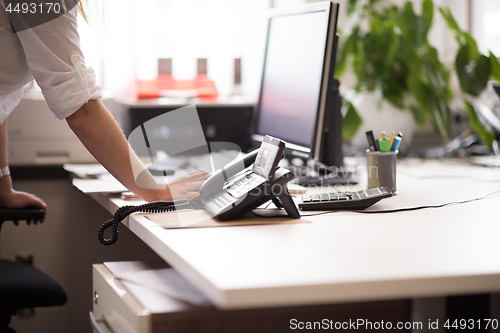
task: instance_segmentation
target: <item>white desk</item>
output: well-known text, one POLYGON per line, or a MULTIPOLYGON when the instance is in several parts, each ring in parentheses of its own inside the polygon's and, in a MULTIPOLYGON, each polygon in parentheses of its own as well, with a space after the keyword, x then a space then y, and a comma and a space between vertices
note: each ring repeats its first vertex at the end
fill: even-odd
MULTIPOLYGON (((130 217, 123 223, 158 254, 198 288, 219 308, 227 309, 393 299, 500 291, 500 193, 479 201, 440 208, 387 214, 363 214, 346 212, 307 217, 312 223, 302 224, 190 229, 163 229, 139 213, 130 217)), ((380 202, 370 208, 376 210, 438 204, 475 198, 500 190, 500 182, 490 182, 500 179, 500 170, 461 165, 453 162, 399 162, 397 179, 398 195, 380 202), (437 177, 423 180, 420 176, 465 176, 484 180, 437 177)), ((131 204, 118 199, 110 199, 96 193, 93 197, 112 213, 121 205, 131 204)), ((362 183, 353 189, 360 189, 366 186, 362 183)))

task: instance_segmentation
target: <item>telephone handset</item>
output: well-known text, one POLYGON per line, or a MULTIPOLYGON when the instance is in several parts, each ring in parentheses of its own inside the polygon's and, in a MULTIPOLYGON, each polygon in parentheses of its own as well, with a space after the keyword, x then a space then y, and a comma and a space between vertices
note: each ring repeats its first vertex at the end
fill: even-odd
POLYGON ((118 209, 112 218, 101 225, 98 232, 98 239, 104 245, 110 245, 116 242, 118 235, 118 223, 133 212, 144 212, 148 213, 169 212, 177 210, 205 208, 212 215, 221 221, 228 221, 242 216, 268 201, 272 200, 278 207, 283 207, 291 218, 300 218, 300 214, 287 189, 286 184, 294 178, 293 172, 277 166, 284 152, 285 142, 267 135, 263 141, 260 148, 246 155, 243 159, 232 162, 225 166, 206 181, 199 190, 201 203, 199 197, 190 200, 160 201, 148 203, 140 206, 125 206, 118 209), (112 225, 112 238, 104 239, 104 230, 112 225))

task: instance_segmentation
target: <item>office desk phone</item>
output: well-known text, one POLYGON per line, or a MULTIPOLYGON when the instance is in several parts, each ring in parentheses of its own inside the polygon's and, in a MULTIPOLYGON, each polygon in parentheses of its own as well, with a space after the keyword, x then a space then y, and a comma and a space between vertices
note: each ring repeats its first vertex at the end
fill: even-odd
POLYGON ((281 140, 266 135, 260 148, 250 153, 242 159, 230 163, 214 174, 204 183, 200 189, 198 197, 189 200, 157 201, 138 206, 125 206, 118 209, 112 218, 101 225, 98 232, 98 239, 104 245, 110 245, 116 242, 118 237, 118 223, 133 212, 144 212, 148 213, 169 212, 186 209, 195 209, 204 208, 212 215, 221 221, 227 221, 241 217, 271 199, 279 207, 283 207, 291 218, 300 218, 300 214, 287 189, 286 184, 294 178, 293 173, 286 169, 277 166, 284 153, 285 143, 281 140), (104 230, 112 226, 112 238, 104 239, 104 230))

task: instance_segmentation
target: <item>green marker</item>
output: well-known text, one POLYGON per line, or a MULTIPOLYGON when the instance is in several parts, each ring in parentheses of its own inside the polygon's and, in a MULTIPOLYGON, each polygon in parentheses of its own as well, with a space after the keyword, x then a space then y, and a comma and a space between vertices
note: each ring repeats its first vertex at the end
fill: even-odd
POLYGON ((390 141, 387 137, 384 137, 379 139, 379 143, 380 151, 383 152, 388 152, 391 150, 391 146, 390 141))

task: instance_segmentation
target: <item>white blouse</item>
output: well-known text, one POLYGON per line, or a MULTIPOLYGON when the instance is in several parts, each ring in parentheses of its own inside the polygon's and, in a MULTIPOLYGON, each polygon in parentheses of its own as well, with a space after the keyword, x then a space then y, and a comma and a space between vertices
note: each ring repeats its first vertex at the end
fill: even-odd
POLYGON ((102 95, 101 88, 96 85, 95 73, 93 69, 85 66, 84 57, 79 44, 79 35, 77 29, 77 15, 76 8, 57 18, 44 24, 17 33, 13 33, 3 1, 0 1, 0 124, 4 121, 21 100, 23 87, 34 78, 40 87, 49 107, 58 119, 64 119, 72 114, 91 99, 100 99, 102 95))

